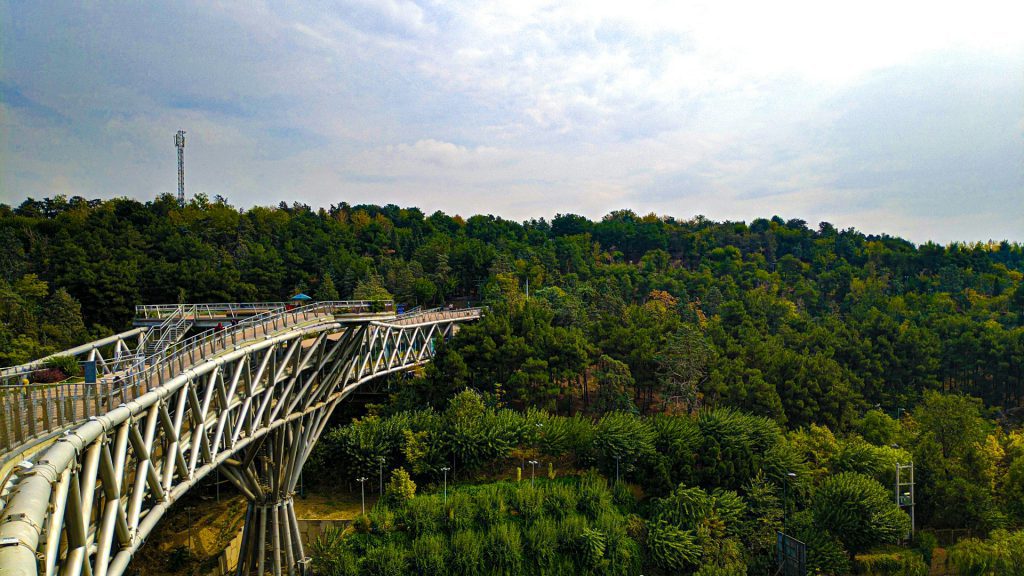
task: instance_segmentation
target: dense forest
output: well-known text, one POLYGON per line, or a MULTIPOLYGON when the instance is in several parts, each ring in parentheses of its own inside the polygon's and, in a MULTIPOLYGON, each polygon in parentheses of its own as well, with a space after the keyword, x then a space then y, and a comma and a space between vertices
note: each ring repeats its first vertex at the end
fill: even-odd
POLYGON ((924 576, 936 545, 933 531, 921 531, 902 548, 912 522, 893 500, 896 463, 917 463, 918 526, 969 528, 974 535, 992 534, 992 540, 968 539, 950 550, 951 561, 961 574, 1019 574, 1024 565, 1024 530, 1006 530, 1024 523, 1024 433, 998 431, 982 415, 978 401, 930 391, 912 413, 899 421, 872 409, 842 435, 817 425, 786 432, 773 420, 727 408, 704 409, 692 414, 641 415, 625 411, 563 416, 532 408, 525 411, 506 408, 485 395, 463 390, 442 409, 401 410, 397 405, 332 430, 320 443, 305 473, 338 490, 358 477, 376 478, 381 461, 394 472, 382 498, 367 516, 356 518, 354 535, 331 533, 313 543, 321 574, 495 574, 642 574, 761 575, 775 573, 775 531, 784 530, 807 544, 808 573, 924 576), (418 495, 416 482, 426 483, 429 489, 418 495), (468 481, 453 489, 455 478, 468 481))
POLYGON ((339 204, 323 210, 297 204, 239 210, 220 198, 196 197, 183 207, 169 194, 148 202, 57 197, 0 209, 0 365, 15 364, 126 328, 139 303, 282 300, 301 290, 321 299, 390 297, 409 306, 472 302, 488 305, 486 316, 440 347, 434 364, 398 385, 388 403, 327 435, 311 467, 325 477, 334 468, 372 473, 375 461, 359 459, 368 451, 403 469, 380 507, 322 552, 336 561, 322 569, 342 574, 406 573, 410 562, 431 556, 435 567, 414 565, 417 574, 448 574, 446 557, 464 557, 483 541, 481 563, 494 573, 667 574, 765 574, 784 514, 790 531, 808 542, 810 563, 825 573, 844 574, 876 557, 914 575, 931 552, 925 535, 904 549, 877 549, 902 541, 910 520, 892 501, 893 466, 913 460, 917 476, 917 529, 970 528, 975 536, 950 552, 963 574, 1018 574, 1024 514, 1024 439, 1016 429, 1024 388, 1024 247, 1016 243, 924 244, 776 217, 744 223, 613 212, 596 222, 571 213, 519 223, 492 216, 427 215, 415 208, 339 204), (562 472, 543 470, 537 486, 512 481, 461 488, 457 497, 438 502, 440 462, 452 461, 466 483, 515 460, 542 459, 562 472), (554 543, 555 557, 526 552, 554 543), (415 482, 431 486, 430 494, 413 495, 415 482))
POLYGON ((439 212, 426 216, 416 208, 336 205, 316 211, 304 205, 239 210, 222 201, 198 197, 183 208, 167 194, 147 203, 126 199, 99 201, 60 197, 0 208, 0 364, 17 363, 95 335, 125 329, 138 303, 282 300, 300 289, 322 299, 389 294, 402 303, 436 305, 456 297, 525 299, 514 315, 494 315, 481 344, 464 351, 465 360, 487 370, 471 375, 473 386, 507 382, 509 393, 526 402, 547 401, 594 369, 622 374, 641 410, 649 408, 657 392, 749 410, 792 426, 821 423, 844 428, 861 408, 878 404, 894 415, 930 389, 965 393, 1006 409, 1020 405, 1024 391, 1024 247, 1009 242, 918 246, 897 238, 868 236, 822 223, 814 230, 801 220, 760 219, 747 224, 613 212, 597 223, 572 214, 518 224, 492 216, 453 217, 439 212))

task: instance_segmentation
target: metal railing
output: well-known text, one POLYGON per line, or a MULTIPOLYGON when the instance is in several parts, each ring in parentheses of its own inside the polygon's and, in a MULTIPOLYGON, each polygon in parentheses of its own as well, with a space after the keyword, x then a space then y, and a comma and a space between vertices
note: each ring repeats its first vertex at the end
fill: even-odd
POLYGON ((106 374, 94 384, 78 383, 36 384, 0 387, 0 456, 32 440, 101 414, 119 404, 133 400, 198 363, 248 341, 265 337, 305 322, 344 315, 367 316, 371 319, 393 316, 394 305, 393 301, 330 301, 312 303, 299 307, 272 310, 248 317, 222 329, 210 329, 184 340, 176 342, 141 360, 133 359, 123 364, 120 371, 106 374))
POLYGON ((448 309, 440 308, 436 308, 428 310, 423 310, 410 314, 406 314, 381 322, 385 324, 402 325, 410 325, 462 318, 479 317, 482 312, 483 308, 479 307, 472 308, 448 309))
MULTIPOLYGON (((245 318, 268 311, 284 309, 290 307, 300 307, 293 302, 257 302, 255 303, 209 303, 189 305, 192 309, 192 313, 196 319, 205 318, 245 318)), ((137 305, 135 309, 136 320, 159 320, 175 314, 180 304, 159 304, 157 305, 137 305)))
POLYGON ((138 345, 128 346, 125 341, 133 337, 145 338, 148 328, 137 328, 78 346, 20 365, 0 368, 0 388, 7 386, 21 385, 24 378, 31 378, 33 373, 46 367, 47 361, 59 357, 70 356, 78 358, 82 364, 82 356, 86 360, 96 360, 97 372, 101 374, 119 371, 129 363, 137 360, 136 353, 133 349, 138 345), (115 347, 115 352, 110 358, 96 352, 107 347, 115 347))
POLYGON ((0 456, 30 441, 108 411, 119 403, 127 401, 123 389, 119 395, 110 380, 93 384, 77 383, 32 384, 27 386, 0 388, 0 456))
POLYGON ((424 310, 421 306, 417 306, 403 313, 396 316, 395 319, 398 320, 415 316, 421 314, 438 310, 441 308, 435 308, 424 310))
POLYGON ((176 374, 197 361, 253 338, 264 336, 300 322, 325 315, 374 313, 379 314, 391 314, 394 308, 393 301, 330 301, 313 303, 300 307, 271 310, 248 317, 224 328, 207 330, 187 339, 174 343, 146 359, 140 364, 143 368, 125 375, 126 385, 136 384, 147 379, 159 369, 168 368, 176 374))

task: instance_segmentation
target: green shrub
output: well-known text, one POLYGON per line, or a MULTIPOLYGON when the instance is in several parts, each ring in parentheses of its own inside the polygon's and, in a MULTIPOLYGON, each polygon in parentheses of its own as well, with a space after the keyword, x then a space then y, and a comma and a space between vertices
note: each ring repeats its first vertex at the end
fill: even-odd
POLYGON ((448 548, 443 538, 436 534, 428 534, 419 537, 412 541, 411 548, 412 565, 421 576, 444 576, 447 572, 448 548))
POLYGON ((585 571, 595 571, 603 564, 607 545, 607 539, 605 534, 599 530, 592 528, 585 528, 581 532, 576 545, 578 552, 577 558, 580 565, 585 571))
POLYGON ((748 415, 731 408, 720 408, 712 410, 703 410, 698 414, 697 422, 701 435, 701 442, 696 451, 698 459, 697 469, 700 485, 721 487, 727 489, 738 489, 748 482, 762 466, 772 476, 771 466, 765 461, 765 455, 779 444, 781 433, 777 423, 766 418, 748 415))
POLYGON ((455 492, 449 495, 446 511, 446 522, 449 530, 453 532, 474 527, 476 521, 477 509, 475 499, 471 496, 463 492, 455 492))
POLYGON ((543 512, 544 506, 544 493, 542 489, 528 484, 518 487, 513 496, 514 505, 520 516, 527 521, 533 521, 540 517, 543 512))
POLYGON ((578 514, 570 514, 561 519, 558 525, 558 535, 559 549, 565 554, 574 557, 578 552, 576 547, 581 536, 584 530, 590 526, 585 516, 578 514))
POLYGON ((378 533, 387 533, 395 530, 395 514, 389 506, 384 502, 378 502, 368 514, 368 518, 371 529, 378 533))
POLYGON ((915 549, 920 552, 924 560, 925 564, 931 566, 934 549, 939 546, 937 537, 932 532, 926 531, 919 531, 914 535, 913 544, 915 549))
POLYGON ((857 555, 854 559, 855 573, 867 576, 928 576, 929 568, 920 555, 913 551, 907 550, 895 550, 888 552, 881 552, 857 555))
POLYGON ((607 574, 629 576, 642 573, 642 556, 640 547, 636 540, 626 535, 625 525, 620 521, 617 527, 621 528, 621 532, 609 531, 603 526, 601 531, 606 534, 608 543, 605 555, 607 563, 607 574))
POLYGON ((697 452, 701 439, 700 429, 694 419, 686 416, 676 416, 660 414, 648 419, 655 432, 655 453, 649 460, 647 477, 643 479, 646 486, 655 488, 659 493, 664 493, 682 482, 692 486, 698 482, 696 470, 697 452))
POLYGON ((402 546, 391 542, 368 548, 364 557, 363 564, 364 571, 367 576, 405 576, 408 572, 408 561, 406 552, 402 546))
POLYGON ((565 417, 553 416, 543 422, 543 427, 537 437, 537 446, 543 454, 556 458, 566 455, 576 456, 590 454, 594 436, 594 426, 589 419, 577 415, 572 417, 565 417))
POLYGON ((808 509, 790 515, 787 532, 806 544, 807 550, 807 562, 808 572, 814 574, 817 569, 820 573, 838 576, 843 576, 850 573, 849 556, 841 541, 828 532, 815 526, 813 515, 808 509))
POLYGON ((973 538, 962 541, 949 549, 948 559, 960 576, 1007 576, 1024 574, 1024 530, 1012 532, 1005 530, 994 530, 988 540, 981 540, 973 538))
POLYGON ((82 375, 82 369, 77 360, 74 356, 67 355, 65 356, 55 356, 46 360, 44 364, 45 368, 58 370, 63 373, 65 378, 77 377, 82 375))
POLYGON ((358 514, 353 520, 352 525, 356 532, 361 533, 369 533, 372 528, 372 522, 367 514, 358 514))
POLYGON ((454 534, 451 541, 451 554, 452 574, 466 575, 483 573, 483 545, 481 536, 473 530, 461 530, 454 534))
POLYGON ((637 471, 640 464, 655 454, 654 442, 656 437, 655 429, 643 418, 634 414, 623 412, 611 412, 602 417, 595 427, 593 443, 593 452, 598 464, 608 477, 615 478, 616 464, 618 464, 620 475, 629 477, 637 471))
POLYGON ((653 517, 683 528, 694 530, 705 519, 712 516, 714 509, 714 500, 702 489, 698 487, 687 487, 681 484, 667 497, 655 500, 653 504, 653 517))
POLYGON ((488 530, 485 542, 484 557, 489 564, 494 574, 504 576, 516 576, 522 572, 523 549, 520 532, 515 526, 509 523, 500 523, 493 526, 488 530))
POLYGON ((556 523, 548 518, 541 518, 524 530, 527 557, 532 568, 541 573, 552 574, 554 569, 557 556, 558 538, 558 531, 556 523))
POLYGON ((589 471, 580 477, 577 490, 578 496, 577 509, 591 519, 597 518, 601 513, 613 510, 612 496, 605 478, 593 471, 589 471))
POLYGON ((734 491, 717 489, 712 492, 712 497, 714 512, 717 516, 725 525, 726 533, 731 536, 741 536, 743 532, 743 520, 746 510, 746 505, 744 500, 734 491))
POLYGON ((747 572, 747 567, 743 560, 743 554, 739 542, 731 538, 710 538, 705 541, 701 565, 694 576, 745 576, 747 572))
POLYGON ((550 483, 543 485, 544 495, 544 503, 545 513, 552 518, 559 519, 576 510, 578 502, 578 496, 576 488, 571 485, 563 483, 550 483))
POLYGON ((439 531, 445 518, 445 509, 441 497, 434 495, 421 495, 408 501, 404 507, 402 516, 407 530, 414 536, 435 533, 439 531))
POLYGON ((479 394, 467 390, 455 396, 445 411, 443 436, 444 442, 455 456, 460 466, 469 470, 476 470, 500 458, 507 457, 512 450, 517 447, 526 435, 526 423, 523 416, 513 410, 496 410, 485 407, 479 394))
POLYGON ((660 569, 673 573, 678 573, 696 565, 700 562, 702 551, 693 532, 689 530, 683 530, 662 520, 657 520, 647 525, 646 550, 649 562, 660 569))
POLYGON ((306 465, 305 476, 309 478, 319 478, 322 482, 335 485, 362 476, 376 478, 380 467, 380 458, 384 458, 389 468, 401 463, 405 458, 404 453, 406 441, 405 432, 415 425, 420 426, 438 416, 431 411, 421 411, 417 413, 401 413, 387 417, 369 416, 356 420, 349 425, 331 429, 319 440, 306 465), (336 474, 337 469, 348 470, 352 476, 336 474))
POLYGON ((481 488, 476 494, 477 517, 481 527, 485 527, 492 526, 504 520, 507 512, 507 504, 505 498, 504 492, 495 485, 488 485, 481 488))
POLYGON ((637 504, 636 497, 625 482, 615 482, 611 488, 612 500, 615 505, 621 509, 628 512, 634 510, 637 504))
POLYGON ((878 409, 874 409, 866 412, 864 416, 853 423, 857 432, 869 442, 876 445, 887 445, 894 441, 899 431, 899 422, 884 412, 878 409))

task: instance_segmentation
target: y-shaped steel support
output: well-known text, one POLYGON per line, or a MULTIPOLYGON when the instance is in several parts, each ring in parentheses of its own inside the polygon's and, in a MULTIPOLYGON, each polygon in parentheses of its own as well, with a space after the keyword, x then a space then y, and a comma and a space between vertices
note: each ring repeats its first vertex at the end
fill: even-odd
POLYGON ((331 403, 305 417, 296 419, 268 434, 262 443, 247 450, 241 461, 229 460, 225 463, 225 474, 249 500, 240 554, 236 572, 237 576, 263 576, 268 571, 277 576, 286 574, 292 576, 300 572, 300 567, 306 560, 293 503, 293 498, 301 470, 336 403, 331 403))

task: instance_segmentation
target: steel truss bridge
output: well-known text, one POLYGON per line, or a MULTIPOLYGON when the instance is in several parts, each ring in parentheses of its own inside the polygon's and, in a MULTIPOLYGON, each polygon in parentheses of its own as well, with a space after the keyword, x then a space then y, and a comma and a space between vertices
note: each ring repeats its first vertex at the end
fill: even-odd
POLYGON ((335 407, 365 381, 428 362, 438 342, 453 335, 460 323, 479 319, 480 309, 418 311, 397 316, 391 302, 319 302, 298 307, 283 303, 144 306, 137 308, 136 329, 64 352, 90 364, 90 381, 34 384, 31 377, 46 363, 42 360, 0 372, 0 575, 120 576, 170 506, 217 467, 248 500, 237 574, 241 576, 299 573, 307 559, 299 533, 292 500, 301 470, 335 407), (206 326, 214 327, 185 339, 187 332, 206 326))

